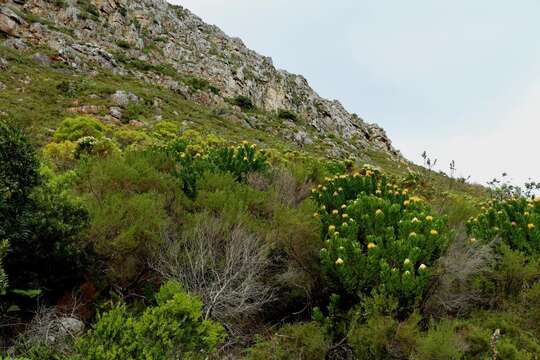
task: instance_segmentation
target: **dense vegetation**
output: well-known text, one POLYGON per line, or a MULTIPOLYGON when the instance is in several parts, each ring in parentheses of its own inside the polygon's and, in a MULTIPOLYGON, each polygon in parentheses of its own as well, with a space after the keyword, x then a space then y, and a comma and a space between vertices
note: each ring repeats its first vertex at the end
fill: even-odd
MULTIPOLYGON (((326 159, 316 147, 300 150, 257 129, 239 130, 214 111, 178 98, 166 91, 124 78, 98 75, 80 80, 64 69, 40 68, 33 89, 20 90, 10 87, 0 95, 0 103, 10 109, 0 121, 0 341, 3 356, 10 359, 195 359, 218 358, 278 359, 536 359, 540 354, 540 202, 531 192, 505 188, 485 189, 432 171, 399 162, 371 150, 352 159, 326 159), (123 110, 132 118, 153 120, 143 123, 103 122, 103 114, 69 114, 62 110, 76 98, 102 105, 119 86, 134 92, 143 102, 123 110), (152 118, 148 108, 155 95, 165 100, 164 120, 152 118), (54 91, 56 102, 45 103, 41 96, 46 91, 54 91), (23 92, 25 108, 15 99, 23 92), (197 126, 182 126, 190 118, 197 126)), ((255 109, 249 98, 237 97, 230 102, 245 112, 276 120, 302 121, 297 114, 283 110, 273 115, 255 109)), ((27 58, 11 52, 3 55, 15 64, 10 72, 0 73, 0 80, 16 79, 34 66, 27 58)), ((190 81, 195 88, 206 88, 202 82, 190 81)))

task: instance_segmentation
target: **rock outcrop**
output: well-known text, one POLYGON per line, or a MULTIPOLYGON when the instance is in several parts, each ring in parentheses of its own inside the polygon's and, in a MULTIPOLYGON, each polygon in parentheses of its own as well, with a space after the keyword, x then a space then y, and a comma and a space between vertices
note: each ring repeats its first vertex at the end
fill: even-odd
MULTIPOLYGON (((174 90, 181 96, 205 103, 218 103, 232 97, 242 95, 250 98, 256 106, 270 112, 287 110, 299 115, 303 120, 304 128, 294 125, 293 141, 303 144, 310 144, 316 138, 328 142, 349 152, 369 148, 381 150, 394 155, 400 155, 392 146, 383 129, 376 125, 367 123, 355 114, 351 114, 337 101, 326 100, 318 95, 309 85, 305 77, 274 68, 271 58, 260 55, 246 47, 240 39, 230 37, 215 26, 207 24, 188 10, 180 6, 171 5, 162 0, 0 0, 0 31, 7 36, 6 45, 13 47, 25 46, 21 42, 32 45, 44 45, 54 50, 62 61, 81 71, 93 71, 98 68, 104 68, 119 74, 131 74, 147 81, 157 82, 174 90), (192 94, 184 85, 167 74, 172 70, 182 74, 208 80, 211 90, 204 94, 192 94)), ((121 116, 120 109, 111 109, 112 117, 121 116)), ((126 100, 124 94, 118 94, 118 106, 126 100)))

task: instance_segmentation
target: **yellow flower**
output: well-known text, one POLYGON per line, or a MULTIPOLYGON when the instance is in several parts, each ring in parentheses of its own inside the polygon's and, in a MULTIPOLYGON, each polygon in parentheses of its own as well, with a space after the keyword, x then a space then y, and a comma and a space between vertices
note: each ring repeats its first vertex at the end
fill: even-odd
POLYGON ((246 156, 244 156, 243 159, 244 161, 248 161, 248 157, 246 156))
POLYGON ((317 193, 317 189, 316 188, 312 188, 314 189, 311 189, 312 194, 313 193, 317 193))
POLYGON ((473 244, 477 242, 476 238, 470 238, 469 242, 472 244, 473 244))
POLYGON ((516 226, 518 224, 514 221, 512 221, 511 224, 512 226, 516 226))
POLYGON ((319 217, 319 213, 314 213, 313 216, 314 218, 318 218, 319 217))
POLYGON ((417 234, 415 232, 411 232, 409 235, 409 237, 416 237, 417 234))
POLYGON ((339 237, 340 233, 339 235, 339 232, 335 231, 337 232, 334 232, 333 236, 334 234, 334 237, 337 237, 335 238, 339 237))
POLYGON ((342 218, 346 219, 350 216, 348 214, 342 214, 342 218))
POLYGON ((531 230, 535 228, 535 225, 531 223, 530 223, 527 225, 529 230, 531 230))
POLYGON ((425 219, 430 222, 433 221, 433 217, 428 215, 425 219))
POLYGON ((342 223, 342 227, 348 227, 348 223, 344 222, 342 223))
POLYGON ((403 203, 404 206, 408 206, 410 203, 410 201, 409 200, 405 200, 403 203))
POLYGON ((408 199, 411 201, 416 202, 420 202, 423 200, 420 197, 416 196, 412 196, 408 199))
POLYGON ((528 212, 524 212, 524 216, 528 216, 531 214, 528 212))
POLYGON ((343 190, 342 186, 341 188, 340 186, 338 189, 339 192, 342 192, 343 190))
POLYGON ((342 265, 344 263, 343 259, 339 258, 338 258, 335 263, 337 264, 335 265, 342 265))
POLYGON ((417 218, 415 217, 410 221, 413 223, 418 223, 421 221, 417 218))
POLYGON ((375 193, 378 195, 381 195, 382 193, 383 192, 379 189, 377 189, 375 193))
POLYGON ((430 232, 430 234, 435 236, 438 235, 438 231, 434 229, 433 228, 430 232))
POLYGON ((323 205, 319 208, 322 210, 326 210, 326 206, 324 205, 323 205))
POLYGON ((332 212, 333 215, 336 215, 340 212, 336 209, 334 209, 332 212))
POLYGON ((327 190, 327 187, 325 186, 323 186, 322 190, 325 191, 327 190))
POLYGON ((408 189, 404 189, 402 192, 402 195, 407 195, 409 191, 408 189))
POLYGON ((410 259, 406 258, 404 261, 404 265, 406 266, 410 265, 411 262, 410 259))
POLYGON ((410 275, 410 271, 408 270, 404 272, 404 276, 409 276, 410 275))
POLYGON ((419 267, 419 270, 422 271, 426 270, 427 266, 425 264, 421 264, 419 267))
POLYGON ((347 205, 343 204, 341 207, 341 209, 346 209, 347 207, 347 205))
POLYGON ((377 209, 375 213, 377 215, 383 215, 384 214, 382 210, 381 209, 377 209))
POLYGON ((367 245, 368 249, 372 249, 377 247, 377 245, 372 242, 371 242, 367 245))
POLYGON ((370 177, 371 176, 373 175, 373 172, 369 170, 367 171, 366 172, 366 176, 370 177))
POLYGON ((330 233, 334 232, 336 228, 335 227, 334 225, 330 225, 328 228, 328 230, 330 233))
POLYGON ((337 197, 339 195, 337 191, 336 190, 333 194, 334 197, 337 197))
POLYGON ((361 175, 357 172, 356 171, 353 175, 353 177, 357 178, 358 177, 361 175))

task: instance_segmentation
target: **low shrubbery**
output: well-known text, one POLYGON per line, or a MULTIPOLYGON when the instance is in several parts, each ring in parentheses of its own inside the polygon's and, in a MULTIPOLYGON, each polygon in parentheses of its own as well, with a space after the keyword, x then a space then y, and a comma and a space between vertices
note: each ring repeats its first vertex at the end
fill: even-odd
POLYGON ((156 305, 148 307, 139 315, 135 314, 130 314, 124 304, 114 306, 112 310, 100 315, 96 324, 78 343, 76 359, 97 360, 152 359, 205 359, 210 354, 216 351, 216 346, 225 339, 225 332, 219 324, 204 319, 201 309, 202 304, 199 300, 185 293, 179 283, 170 282, 163 285, 156 295, 156 305))

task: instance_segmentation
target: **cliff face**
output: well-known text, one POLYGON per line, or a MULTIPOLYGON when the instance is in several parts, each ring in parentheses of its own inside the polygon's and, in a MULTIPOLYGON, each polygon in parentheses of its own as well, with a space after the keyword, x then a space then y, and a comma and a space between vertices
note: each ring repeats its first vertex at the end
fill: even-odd
POLYGON ((260 108, 270 112, 288 110, 300 115, 305 120, 302 125, 288 121, 289 132, 283 135, 299 143, 321 141, 327 144, 335 154, 346 152, 353 153, 366 148, 377 149, 394 155, 398 154, 383 130, 376 125, 367 123, 354 114, 350 114, 339 102, 323 99, 311 88, 305 78, 274 68, 271 58, 260 55, 246 47, 239 38, 230 38, 216 26, 208 25, 188 10, 159 0, 0 0, 0 31, 6 39, 4 43, 12 48, 44 45, 56 52, 58 59, 81 71, 90 72, 105 68, 115 73, 133 76, 168 87, 185 97, 202 103, 221 104, 227 98, 239 95, 247 96, 260 108), (211 90, 192 92, 181 82, 170 76, 170 70, 208 80, 211 85, 211 90), (150 64, 148 70, 141 66, 126 66, 126 64, 150 64), (154 71, 165 68, 169 71, 154 71))

